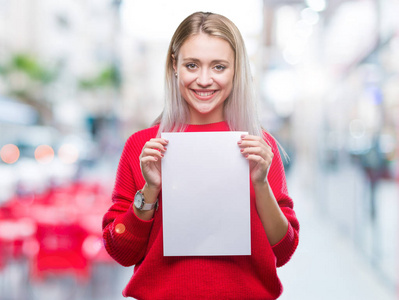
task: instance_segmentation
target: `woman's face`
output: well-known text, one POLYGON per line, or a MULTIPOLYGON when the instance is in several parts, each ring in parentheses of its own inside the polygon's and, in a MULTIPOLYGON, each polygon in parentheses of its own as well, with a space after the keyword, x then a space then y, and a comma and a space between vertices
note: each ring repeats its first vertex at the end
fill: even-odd
POLYGON ((174 60, 174 68, 178 75, 179 88, 182 96, 188 104, 190 113, 190 124, 203 124, 219 122, 224 120, 223 111, 223 106, 224 102, 231 92, 233 87, 234 67, 234 53, 228 42, 220 38, 210 36, 206 34, 200 33, 189 38, 182 46, 178 55, 177 60, 174 60))

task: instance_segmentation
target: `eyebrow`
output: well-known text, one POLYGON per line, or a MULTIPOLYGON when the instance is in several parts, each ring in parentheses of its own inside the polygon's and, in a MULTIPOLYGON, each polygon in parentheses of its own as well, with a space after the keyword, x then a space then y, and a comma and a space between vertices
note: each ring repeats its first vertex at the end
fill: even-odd
MULTIPOLYGON (((212 59, 211 64, 217 63, 228 64, 229 66, 230 62, 229 61, 222 59, 215 59, 217 60, 213 60, 212 59)), ((188 57, 189 58, 185 58, 181 61, 186 62, 193 62, 197 63, 201 62, 200 60, 196 58, 192 58, 188 57)))

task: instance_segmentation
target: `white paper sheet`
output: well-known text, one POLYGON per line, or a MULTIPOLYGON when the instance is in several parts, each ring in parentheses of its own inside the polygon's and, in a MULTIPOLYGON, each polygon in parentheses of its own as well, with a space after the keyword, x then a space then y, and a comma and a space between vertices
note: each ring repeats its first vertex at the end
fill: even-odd
POLYGON ((194 256, 251 255, 250 218, 250 198, 249 165, 247 160, 243 157, 237 144, 243 132, 188 132, 186 133, 162 133, 162 137, 169 140, 165 156, 162 160, 162 189, 164 256, 194 256))

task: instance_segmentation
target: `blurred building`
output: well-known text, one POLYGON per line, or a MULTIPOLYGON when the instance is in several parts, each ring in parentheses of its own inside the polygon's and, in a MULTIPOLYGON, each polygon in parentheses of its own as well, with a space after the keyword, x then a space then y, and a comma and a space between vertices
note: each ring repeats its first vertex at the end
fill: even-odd
POLYGON ((120 1, 103 0, 99 1, 55 1, 37 0, 33 1, 21 0, 13 1, 5 0, 0 2, 0 51, 3 70, 8 71, 7 76, 0 77, 2 93, 17 93, 26 90, 31 94, 35 92, 36 96, 31 99, 20 99, 38 108, 47 107, 47 114, 42 122, 62 127, 79 129, 85 126, 85 120, 87 116, 102 116, 115 113, 115 107, 118 102, 118 95, 114 92, 115 88, 112 78, 107 83, 106 78, 101 83, 101 76, 115 76, 119 63, 119 9, 120 1), (20 65, 15 65, 15 61, 21 57, 36 65, 43 72, 51 72, 52 80, 46 80, 32 76, 28 70, 21 69, 20 65), (101 89, 101 93, 95 92, 101 89))
POLYGON ((398 83, 399 67, 398 62, 399 22, 394 13, 399 10, 399 1, 278 1, 264 0, 263 72, 262 95, 268 109, 272 109, 277 117, 273 129, 276 136, 281 138, 291 156, 293 165, 300 168, 303 186, 312 191, 319 213, 331 219, 340 231, 353 242, 353 246, 376 270, 393 291, 398 281, 398 221, 399 207, 397 203, 399 194, 398 183, 399 94, 398 83))
MULTIPOLYGON (((16 160, 11 163, 6 159, 0 160, 1 174, 5 186, 0 193, 0 201, 9 198, 18 186, 25 185, 31 192, 43 190, 56 178, 71 179, 79 174, 80 165, 87 161, 93 161, 120 143, 120 136, 117 130, 117 120, 118 108, 121 102, 119 93, 120 81, 119 67, 120 63, 120 0, 85 1, 5 0, 0 3, 0 150, 6 145, 17 145, 16 160), (42 145, 51 147, 51 163, 47 164, 46 175, 37 170, 43 167, 36 154, 37 148, 42 145), (65 152, 66 148, 74 158, 65 163, 65 152)), ((5 147, 1 154, 6 153, 5 147)))

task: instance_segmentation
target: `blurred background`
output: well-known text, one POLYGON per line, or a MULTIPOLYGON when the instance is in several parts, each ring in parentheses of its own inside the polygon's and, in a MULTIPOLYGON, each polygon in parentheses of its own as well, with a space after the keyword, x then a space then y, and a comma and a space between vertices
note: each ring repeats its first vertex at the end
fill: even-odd
POLYGON ((220 13, 234 21, 244 36, 257 89, 262 125, 277 138, 291 158, 285 164, 288 185, 301 226, 300 245, 292 260, 278 271, 285 289, 281 299, 371 299, 399 299, 399 225, 398 158, 399 116, 399 0, 296 0, 202 1, 198 4, 190 1, 84 0, 0 0, 0 299, 122 299, 121 292, 134 270, 117 265, 106 253, 101 240, 101 219, 111 203, 111 194, 117 166, 124 142, 135 131, 148 127, 161 112, 163 105, 163 78, 167 47, 174 30, 185 17, 198 10, 220 13))

